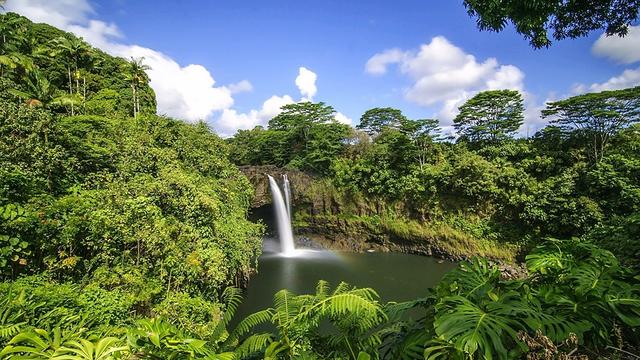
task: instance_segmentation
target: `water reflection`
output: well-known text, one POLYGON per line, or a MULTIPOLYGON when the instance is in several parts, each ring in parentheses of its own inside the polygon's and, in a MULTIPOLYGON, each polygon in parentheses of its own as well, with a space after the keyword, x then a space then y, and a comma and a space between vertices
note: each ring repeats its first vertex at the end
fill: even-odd
POLYGON ((245 300, 238 311, 238 318, 271 306, 274 293, 284 288, 298 294, 313 293, 319 280, 327 280, 333 288, 342 281, 358 287, 372 287, 379 293, 382 301, 405 301, 425 295, 426 289, 435 285, 445 272, 453 268, 455 264, 448 262, 442 262, 432 258, 408 254, 392 253, 353 253, 318 250, 296 250, 295 257, 285 257, 280 255, 277 240, 266 238, 263 253, 259 260, 258 274, 252 277, 245 294, 245 300))

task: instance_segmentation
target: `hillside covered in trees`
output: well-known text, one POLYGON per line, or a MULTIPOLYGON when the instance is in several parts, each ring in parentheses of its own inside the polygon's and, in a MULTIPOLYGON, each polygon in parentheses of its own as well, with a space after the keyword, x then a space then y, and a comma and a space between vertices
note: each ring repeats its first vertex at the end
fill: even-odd
POLYGON ((521 94, 511 90, 483 91, 462 105, 454 123, 459 138, 443 135, 437 119, 410 119, 394 108, 375 108, 363 113, 357 130, 335 121, 335 110, 325 103, 301 102, 288 105, 264 127, 242 131, 223 141, 204 123, 190 124, 157 115, 144 60, 113 58, 70 34, 10 13, 0 16, 0 338, 2 359, 462 359, 523 358, 534 359, 633 358, 640 345, 640 87, 586 94, 550 103, 541 114, 551 123, 529 138, 516 136, 525 111, 521 94), (308 198, 319 197, 331 204, 322 211, 305 212, 305 203, 296 204, 294 223, 316 232, 359 230, 388 233, 404 241, 435 243, 446 254, 468 259, 414 301, 383 303, 375 290, 319 282, 314 294, 296 294, 285 289, 274 295, 273 306, 230 323, 243 297, 239 289, 256 269, 264 225, 247 220, 254 189, 237 166, 268 165, 303 171, 313 179, 308 198), (520 277, 508 277, 488 258, 527 269, 520 277))

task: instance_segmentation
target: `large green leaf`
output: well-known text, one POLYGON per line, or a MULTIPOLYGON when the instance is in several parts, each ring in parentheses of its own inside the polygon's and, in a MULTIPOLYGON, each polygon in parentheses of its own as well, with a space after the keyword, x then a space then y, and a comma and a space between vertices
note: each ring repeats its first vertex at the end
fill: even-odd
POLYGON ((508 355, 508 346, 514 345, 523 346, 517 338, 517 332, 525 327, 519 318, 521 315, 527 313, 528 309, 518 301, 518 294, 510 293, 502 296, 497 301, 489 302, 486 306, 480 307, 463 296, 453 296, 445 298, 436 306, 436 318, 434 324, 437 335, 454 344, 455 348, 470 355, 478 355, 488 359, 496 358, 503 359, 508 355))

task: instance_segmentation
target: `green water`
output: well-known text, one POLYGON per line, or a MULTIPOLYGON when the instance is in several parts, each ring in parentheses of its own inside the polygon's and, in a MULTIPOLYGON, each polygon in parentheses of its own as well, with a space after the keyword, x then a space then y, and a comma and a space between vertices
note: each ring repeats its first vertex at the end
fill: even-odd
POLYGON ((263 255, 259 259, 258 273, 251 278, 245 293, 245 300, 238 311, 238 318, 271 306, 274 293, 281 289, 286 288, 298 294, 314 292, 318 280, 327 280, 333 287, 342 281, 358 287, 372 287, 377 291, 383 301, 405 301, 424 296, 426 289, 435 285, 445 273, 455 267, 455 263, 439 261, 433 258, 415 255, 396 253, 357 253, 322 251, 307 251, 298 256, 290 258, 279 256, 277 243, 272 239, 266 238, 263 255))

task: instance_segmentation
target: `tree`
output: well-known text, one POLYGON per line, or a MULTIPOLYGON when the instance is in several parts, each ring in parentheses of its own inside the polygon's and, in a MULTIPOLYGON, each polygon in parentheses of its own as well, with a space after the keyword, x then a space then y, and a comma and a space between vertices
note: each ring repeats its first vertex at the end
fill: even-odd
POLYGON ((371 136, 380 134, 383 128, 387 127, 396 128, 400 128, 402 123, 407 120, 400 110, 388 107, 386 108, 374 108, 366 111, 360 118, 360 122, 357 126, 357 128, 365 131, 371 136))
POLYGON ((125 78, 130 82, 130 86, 132 91, 133 111, 134 118, 137 118, 137 115, 140 111, 140 104, 138 91, 139 87, 148 83, 150 81, 146 71, 151 69, 151 67, 143 63, 145 57, 137 58, 132 58, 126 65, 123 70, 125 74, 125 78))
POLYGON ((564 131, 584 136, 589 140, 586 145, 589 155, 593 162, 599 162, 602 158, 610 138, 622 129, 640 120, 640 86, 621 90, 605 91, 580 95, 556 102, 548 103, 546 109, 542 111, 543 118, 552 117, 552 123, 557 125, 564 131))
MULTIPOLYGON (((52 40, 52 44, 54 48, 52 55, 55 56, 61 55, 65 58, 67 67, 68 85, 69 95, 73 95, 73 79, 75 76, 76 87, 75 91, 77 95, 80 95, 79 74, 78 69, 80 65, 86 58, 89 52, 90 48, 81 38, 62 36, 52 40)), ((74 114, 74 105, 71 103, 71 110, 73 116, 74 114)))
POLYGON ((548 47, 551 43, 548 33, 552 32, 552 37, 556 40, 583 37, 596 30, 604 30, 607 35, 625 36, 628 31, 628 27, 637 19, 640 6, 640 0, 545 0, 533 2, 514 0, 464 0, 464 4, 470 16, 477 18, 477 25, 480 30, 487 30, 499 32, 503 30, 509 22, 513 23, 517 32, 524 36, 534 48, 548 47))
POLYGON ((286 165, 294 168, 313 171, 319 173, 327 172, 331 160, 341 152, 345 145, 345 141, 349 134, 349 126, 338 123, 335 117, 335 109, 323 103, 302 102, 283 106, 281 113, 269 121, 269 132, 264 140, 274 140, 275 144, 270 150, 278 160, 278 165, 282 166, 286 165))
POLYGON ((436 119, 428 119, 410 120, 406 119, 401 126, 401 131, 407 135, 413 142, 417 149, 417 157, 421 170, 425 164, 426 164, 430 149, 434 141, 441 139, 439 132, 439 121, 436 119))
POLYGON ((517 90, 491 90, 478 93, 459 108, 459 113, 454 120, 454 127, 462 139, 472 142, 490 142, 495 143, 514 135, 522 123, 524 118, 523 113, 524 109, 522 96, 517 90))
POLYGON ((335 122, 335 116, 336 112, 334 108, 322 102, 317 103, 307 102, 296 103, 284 105, 281 109, 281 113, 269 121, 269 129, 274 130, 289 130, 299 128, 306 131, 312 124, 335 122))
POLYGON ((13 69, 20 67, 26 70, 33 70, 33 63, 31 59, 18 51, 19 44, 25 41, 24 30, 19 17, 5 16, 3 20, 0 23, 0 77, 4 76, 4 68, 13 69))
POLYGON ((58 97, 56 90, 44 76, 38 71, 31 73, 25 80, 26 90, 10 89, 9 92, 18 97, 24 99, 29 106, 34 107, 41 106, 47 108, 54 105, 62 105, 66 106, 70 105, 73 109, 73 105, 74 105, 80 102, 79 96, 76 94, 64 94, 58 97))

